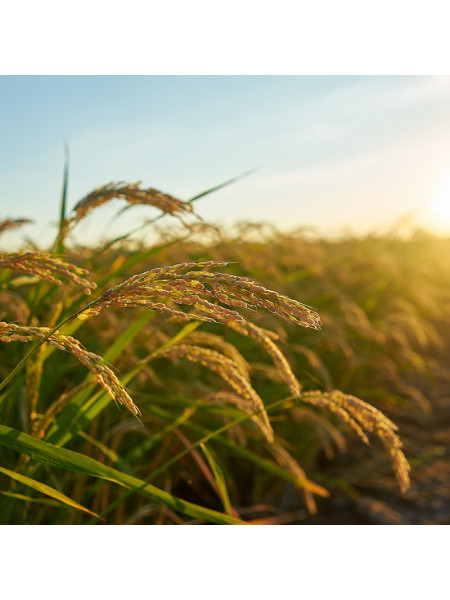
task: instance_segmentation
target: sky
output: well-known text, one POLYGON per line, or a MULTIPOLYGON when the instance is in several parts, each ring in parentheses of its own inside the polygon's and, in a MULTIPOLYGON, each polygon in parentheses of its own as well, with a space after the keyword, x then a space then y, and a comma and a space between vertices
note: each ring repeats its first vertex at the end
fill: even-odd
MULTIPOLYGON (((139 182, 185 199, 250 169, 255 169, 251 174, 232 185, 199 201, 195 209, 208 222, 227 226, 239 221, 268 222, 283 230, 296 227, 311 227, 324 234, 381 232, 404 219, 450 235, 450 76, 0 76, 0 218, 30 217, 36 222, 21 231, 40 244, 50 243, 56 231, 64 159, 63 144, 66 139, 70 151, 69 208, 91 190, 112 181, 139 182)), ((74 230, 74 239, 84 243, 96 240, 111 215, 123 205, 99 208, 74 230)), ((138 208, 114 222, 110 233, 115 235, 156 214, 149 209, 138 208)), ((18 234, 11 232, 5 240, 15 240, 18 234)))

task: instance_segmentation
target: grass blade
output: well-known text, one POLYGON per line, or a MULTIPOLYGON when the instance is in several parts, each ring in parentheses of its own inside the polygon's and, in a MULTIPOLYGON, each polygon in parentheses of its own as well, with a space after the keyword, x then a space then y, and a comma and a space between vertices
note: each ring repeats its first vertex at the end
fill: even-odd
POLYGON ((64 227, 66 215, 67 205, 68 180, 69 178, 69 149, 67 143, 64 143, 64 151, 65 159, 64 163, 63 180, 63 184, 61 196, 60 206, 59 229, 57 238, 55 242, 53 251, 58 254, 64 254, 64 243, 62 233, 64 227))
POLYGON ((101 518, 97 514, 93 512, 74 501, 64 494, 53 488, 43 483, 10 470, 0 467, 0 472, 9 477, 25 485, 54 499, 75 509, 80 510, 98 518, 101 518))
POLYGON ((45 498, 38 498, 12 492, 4 491, 0 491, 1 495, 5 497, 32 503, 39 504, 56 507, 60 507, 61 506, 60 502, 53 500, 45 498))
POLYGON ((38 461, 47 463, 59 468, 66 469, 109 481, 145 496, 155 503, 163 504, 175 511, 197 519, 201 519, 211 523, 222 524, 246 524, 238 519, 198 505, 185 501, 142 480, 119 471, 81 454, 67 449, 58 447, 6 426, 0 424, 0 443, 12 449, 26 454, 38 461))
POLYGON ((249 175, 255 171, 255 169, 251 169, 247 171, 224 182, 206 190, 200 193, 189 199, 189 202, 194 202, 205 196, 220 190, 224 188, 249 175))
POLYGON ((233 514, 233 510, 231 504, 225 479, 224 475, 220 467, 214 457, 211 451, 207 448, 206 444, 201 443, 200 446, 205 456, 210 467, 218 488, 223 504, 226 513, 230 515, 233 514))

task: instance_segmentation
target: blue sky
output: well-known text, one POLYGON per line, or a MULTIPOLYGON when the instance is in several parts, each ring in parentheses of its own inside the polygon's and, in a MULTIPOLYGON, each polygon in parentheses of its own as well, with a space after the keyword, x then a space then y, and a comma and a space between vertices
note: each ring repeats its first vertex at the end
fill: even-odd
MULTIPOLYGON (((69 207, 94 188, 111 181, 143 182, 184 199, 253 167, 258 168, 251 176, 199 202, 197 210, 206 221, 227 225, 240 220, 267 221, 283 229, 298 226, 312 226, 327 234, 348 229, 361 232, 385 229, 407 214, 419 222, 450 233, 450 217, 430 211, 450 175, 450 77, 249 76, 85 77, 64 76, 4 77, 0 77, 0 197, 1 217, 31 217, 36 223, 24 230, 33 240, 50 241, 57 216, 63 166, 63 139, 67 139, 70 149, 69 207)), ((93 240, 118 205, 93 212, 85 227, 80 225, 75 235, 79 241, 93 240)), ((151 213, 139 208, 114 225, 113 233, 132 226, 151 213)))

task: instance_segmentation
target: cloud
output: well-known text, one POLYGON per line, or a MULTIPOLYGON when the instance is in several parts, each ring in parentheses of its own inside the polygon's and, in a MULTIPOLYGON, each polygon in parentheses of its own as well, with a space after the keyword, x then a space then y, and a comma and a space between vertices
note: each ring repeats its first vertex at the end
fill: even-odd
POLYGON ((322 112, 350 111, 353 116, 368 116, 375 113, 391 112, 392 113, 413 107, 422 106, 427 103, 439 101, 443 106, 450 98, 450 76, 438 76, 434 77, 374 77, 366 78, 351 85, 331 91, 327 96, 318 99, 317 108, 322 112))

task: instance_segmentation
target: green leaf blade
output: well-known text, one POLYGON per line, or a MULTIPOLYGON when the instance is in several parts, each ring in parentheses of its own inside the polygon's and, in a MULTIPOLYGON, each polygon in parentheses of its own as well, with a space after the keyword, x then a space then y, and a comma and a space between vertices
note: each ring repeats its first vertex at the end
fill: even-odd
POLYGON ((121 486, 141 494, 158 504, 162 504, 178 512, 197 519, 205 520, 210 523, 221 524, 245 524, 245 522, 225 514, 185 501, 142 480, 112 468, 82 454, 53 445, 6 426, 0 424, 0 443, 18 452, 22 452, 41 462, 48 463, 55 467, 66 469, 113 482, 121 486))

